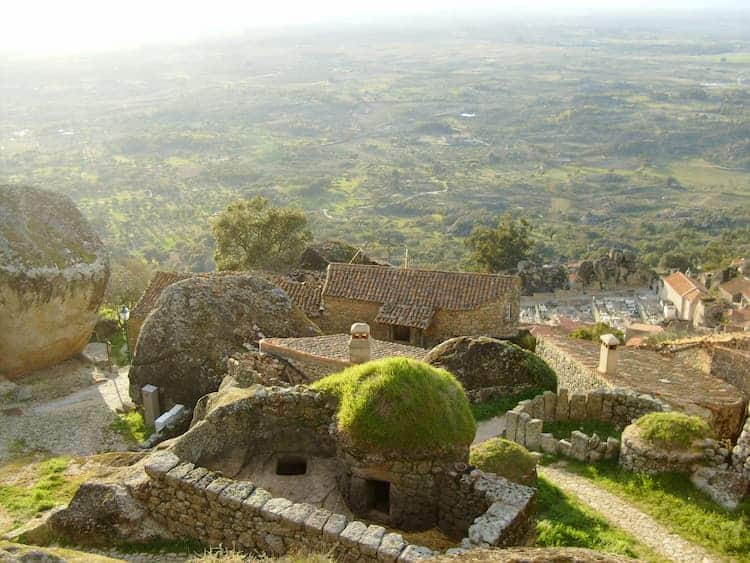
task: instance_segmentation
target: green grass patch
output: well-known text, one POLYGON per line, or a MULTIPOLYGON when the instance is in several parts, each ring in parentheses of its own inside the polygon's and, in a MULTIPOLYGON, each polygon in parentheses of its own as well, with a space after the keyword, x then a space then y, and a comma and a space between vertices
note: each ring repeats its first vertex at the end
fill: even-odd
POLYGON ((147 553, 170 553, 193 554, 198 554, 207 552, 207 547, 200 542, 191 538, 179 538, 174 540, 156 539, 146 542, 121 544, 117 546, 117 551, 128 554, 147 553))
POLYGON ((14 520, 14 526, 20 525, 38 514, 56 506, 68 502, 78 488, 79 482, 64 475, 71 460, 66 456, 48 458, 38 463, 36 470, 36 477, 30 486, 14 485, 0 485, 0 505, 14 520))
POLYGON ((626 499, 651 516, 675 534, 735 561, 750 562, 750 500, 745 500, 733 514, 723 509, 695 487, 683 474, 662 474, 655 476, 631 473, 620 468, 615 461, 607 461, 592 465, 570 460, 564 469, 582 476, 615 494, 626 499))
POLYGON ((556 439, 568 439, 573 431, 578 430, 590 436, 595 433, 601 438, 605 439, 609 436, 620 440, 621 436, 621 432, 616 429, 614 425, 606 422, 586 420, 588 421, 569 421, 545 422, 542 429, 546 433, 552 433, 556 439))
POLYGON ((536 463, 534 459, 526 449, 517 443, 501 438, 495 438, 473 446, 470 452, 470 463, 483 471, 494 473, 514 482, 533 485, 536 479, 534 470, 536 463))
POLYGON ((636 424, 639 429, 641 438, 654 445, 666 448, 677 448, 684 449, 689 448, 694 441, 707 438, 712 434, 706 421, 698 417, 686 415, 682 413, 672 412, 658 412, 648 414, 638 419, 636 424))
POLYGON ((476 431, 476 425, 462 387, 450 373, 419 361, 405 358, 388 358, 351 367, 322 379, 312 385, 313 389, 335 395, 339 402, 337 417, 339 427, 357 446, 407 452, 437 450, 471 444, 476 431))
POLYGON ((576 547, 592 549, 603 552, 650 560, 659 560, 647 546, 642 545, 624 531, 611 525, 602 517, 540 476, 537 485, 538 489, 537 506, 537 545, 543 547, 576 547))
POLYGON ((573 338, 592 341, 598 343, 599 343, 601 335, 612 334, 624 345, 625 339, 623 332, 605 323, 598 322, 592 327, 582 327, 571 332, 569 336, 573 338))
POLYGON ((109 428, 122 436, 127 441, 133 443, 140 443, 148 439, 154 431, 154 428, 146 425, 143 416, 139 411, 134 410, 123 414, 118 414, 116 419, 110 424, 109 428))
POLYGON ((521 401, 531 399, 543 393, 545 389, 539 388, 534 388, 516 394, 496 397, 484 402, 472 404, 471 409, 476 421, 481 421, 490 419, 504 414, 509 410, 513 408, 521 401))

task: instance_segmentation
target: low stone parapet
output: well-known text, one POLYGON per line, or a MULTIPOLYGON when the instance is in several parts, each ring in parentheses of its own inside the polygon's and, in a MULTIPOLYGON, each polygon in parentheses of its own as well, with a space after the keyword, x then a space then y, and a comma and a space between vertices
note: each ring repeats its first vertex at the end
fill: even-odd
POLYGON ((544 422, 551 423, 562 421, 581 421, 590 420, 610 423, 619 428, 623 428, 634 420, 647 413, 670 410, 668 405, 648 395, 640 395, 632 391, 623 389, 598 389, 585 393, 571 393, 563 387, 556 393, 548 391, 529 400, 522 401, 506 414, 505 437, 532 450, 573 458, 588 462, 618 458, 620 443, 614 438, 603 439, 596 435, 589 436, 579 431, 573 432, 570 439, 556 440, 553 435, 544 432, 544 422))
MULTIPOLYGON (((145 464, 146 479, 130 487, 130 493, 143 504, 154 519, 176 536, 196 539, 210 546, 222 545, 244 551, 260 551, 274 555, 283 555, 296 548, 334 553, 341 561, 362 562, 411 562, 431 557, 436 554, 426 547, 410 544, 399 534, 387 532, 385 528, 355 520, 306 503, 297 503, 276 496, 250 482, 228 479, 220 473, 181 460, 171 452, 160 452, 145 464)), ((533 509, 536 493, 534 489, 513 483, 493 474, 474 471, 468 475, 455 473, 448 476, 440 508, 441 526, 456 534, 462 527, 466 535, 461 543, 462 548, 516 545, 534 531, 533 509)))
POLYGON ((705 452, 699 449, 685 450, 675 450, 660 448, 646 442, 640 438, 637 425, 631 425, 623 432, 619 458, 619 463, 624 469, 634 472, 653 474, 670 472, 681 473, 690 473, 697 466, 705 461, 705 452))

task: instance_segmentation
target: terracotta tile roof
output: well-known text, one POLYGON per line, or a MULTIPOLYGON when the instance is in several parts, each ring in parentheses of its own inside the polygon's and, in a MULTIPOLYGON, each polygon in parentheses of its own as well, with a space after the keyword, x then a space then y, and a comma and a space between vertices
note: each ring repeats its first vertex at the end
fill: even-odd
MULTIPOLYGON (((320 298, 322 283, 314 280, 299 282, 290 280, 281 274, 253 271, 241 273, 252 273, 261 276, 270 282, 284 289, 288 294, 293 303, 304 311, 309 316, 320 316, 320 298)), ((219 272, 201 273, 156 271, 147 288, 138 303, 131 312, 131 317, 144 319, 154 307, 163 290, 175 283, 193 277, 206 276, 217 276, 233 274, 239 272, 219 272)))
POLYGON ((750 299, 750 280, 740 276, 722 284, 718 287, 728 294, 733 296, 741 293, 745 298, 750 299))
POLYGON ((427 305, 414 305, 385 303, 380 309, 375 318, 375 322, 392 325, 397 325, 416 328, 425 329, 429 326, 436 311, 434 307, 427 305))
MULTIPOLYGON (((323 292, 323 302, 328 297, 334 297, 385 304, 389 304, 394 312, 396 307, 407 305, 412 308, 417 306, 448 310, 471 310, 498 300, 507 292, 520 288, 520 278, 513 276, 460 272, 435 271, 414 269, 392 268, 379 266, 340 264, 329 265, 323 292)), ((402 309, 411 316, 411 309, 402 309)))
POLYGON ((308 317, 316 317, 320 316, 321 294, 322 284, 314 282, 296 282, 280 278, 271 281, 286 291, 293 303, 304 311, 308 317))
POLYGON ((682 297, 684 297, 691 301, 693 301, 699 297, 707 294, 707 290, 697 282, 681 272, 676 272, 664 278, 664 283, 669 286, 682 297))
MULTIPOLYGON (((320 357, 345 361, 349 361, 349 342, 350 336, 346 334, 335 334, 316 337, 284 338, 265 338, 261 342, 271 345, 269 353, 273 353, 272 348, 287 349, 320 357)), ((379 359, 396 356, 412 358, 422 360, 430 351, 422 348, 397 343, 378 340, 370 338, 372 359, 379 359)))

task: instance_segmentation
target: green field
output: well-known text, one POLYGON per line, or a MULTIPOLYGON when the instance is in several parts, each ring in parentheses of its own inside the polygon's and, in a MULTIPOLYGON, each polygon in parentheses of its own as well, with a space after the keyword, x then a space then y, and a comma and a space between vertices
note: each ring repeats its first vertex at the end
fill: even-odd
POLYGON ((367 245, 368 253, 399 262, 407 245, 414 266, 467 267, 464 239, 474 225, 492 223, 497 214, 508 211, 534 222, 538 254, 548 259, 573 260, 613 245, 633 246, 651 266, 667 251, 680 251, 705 264, 750 251, 750 22, 746 16, 717 17, 713 20, 658 17, 620 21, 581 19, 438 24, 426 22, 417 27, 268 32, 203 43, 51 60, 1 58, 0 181, 35 183, 71 194, 116 256, 142 256, 167 268, 213 269, 209 218, 236 198, 261 194, 276 202, 306 209, 315 235, 367 245), (716 244, 710 256, 703 252, 713 240, 716 244))

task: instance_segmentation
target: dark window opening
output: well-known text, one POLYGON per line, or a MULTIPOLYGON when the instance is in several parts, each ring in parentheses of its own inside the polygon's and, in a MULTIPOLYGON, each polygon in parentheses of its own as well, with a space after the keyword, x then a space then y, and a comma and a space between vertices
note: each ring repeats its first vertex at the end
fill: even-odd
POLYGON ((406 342, 410 342, 411 332, 410 327, 401 326, 397 325, 392 325, 392 339, 395 341, 406 342))
POLYGON ((390 483, 386 481, 368 480, 367 483, 367 509, 376 511, 382 513, 387 516, 390 512, 390 483))
POLYGON ((307 471, 307 462, 305 458, 294 456, 293 456, 279 458, 277 461, 276 472, 277 475, 287 476, 298 475, 304 475, 307 471))

